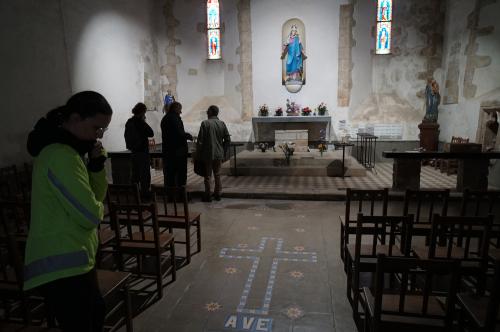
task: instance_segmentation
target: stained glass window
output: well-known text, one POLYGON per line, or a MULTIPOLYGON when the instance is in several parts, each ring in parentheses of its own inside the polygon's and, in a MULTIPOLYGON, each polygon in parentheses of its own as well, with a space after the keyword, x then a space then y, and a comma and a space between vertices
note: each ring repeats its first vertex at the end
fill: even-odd
POLYGON ((221 36, 220 29, 220 17, 219 4, 218 0, 207 0, 207 42, 208 59, 221 59, 221 51, 220 40, 221 36))
POLYGON ((377 19, 376 42, 376 54, 391 54, 392 30, 391 32, 392 24, 392 13, 393 9, 392 4, 392 0, 377 0, 377 19))

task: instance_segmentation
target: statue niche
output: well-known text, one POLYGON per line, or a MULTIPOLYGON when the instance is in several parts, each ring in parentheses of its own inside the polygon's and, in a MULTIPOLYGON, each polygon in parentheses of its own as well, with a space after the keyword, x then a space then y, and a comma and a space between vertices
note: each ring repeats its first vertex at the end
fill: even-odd
POLYGON ((287 21, 283 24, 282 33, 282 51, 281 55, 282 63, 282 83, 290 93, 294 93, 299 92, 306 81, 305 78, 305 64, 304 62, 307 58, 305 54, 305 28, 303 22, 296 18, 287 21))

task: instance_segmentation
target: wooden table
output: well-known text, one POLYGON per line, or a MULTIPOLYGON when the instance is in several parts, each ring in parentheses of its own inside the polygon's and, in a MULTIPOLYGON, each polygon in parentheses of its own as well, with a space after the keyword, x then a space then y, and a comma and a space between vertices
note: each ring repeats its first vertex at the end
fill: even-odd
POLYGON ((337 142, 338 143, 334 143, 335 148, 339 147, 342 148, 342 178, 346 177, 345 176, 345 148, 354 146, 355 145, 351 143, 337 142))
POLYGON ((467 188, 473 190, 484 191, 488 189, 488 168, 490 159, 500 159, 500 152, 496 151, 492 152, 425 152, 413 151, 395 152, 383 151, 382 157, 394 159, 393 174, 393 184, 392 188, 395 190, 404 190, 409 189, 418 190, 420 187, 420 180, 421 164, 422 160, 431 159, 455 159, 459 160, 456 190, 461 191, 467 188))
MULTIPOLYGON (((111 161, 112 174, 113 184, 129 184, 131 180, 132 167, 131 162, 131 150, 125 150, 123 151, 116 151, 108 152, 108 156, 111 161)), ((162 144, 160 143, 153 146, 150 146, 149 150, 150 158, 163 158, 162 149, 162 144)), ((188 142, 188 157, 191 157, 192 153, 195 148, 195 144, 191 142, 188 142)))
POLYGON ((233 151, 234 164, 233 171, 234 169, 233 174, 234 176, 238 176, 237 173, 237 168, 236 155, 237 155, 236 151, 236 147, 245 145, 243 144, 245 143, 237 143, 231 142, 229 146, 233 148, 233 151))

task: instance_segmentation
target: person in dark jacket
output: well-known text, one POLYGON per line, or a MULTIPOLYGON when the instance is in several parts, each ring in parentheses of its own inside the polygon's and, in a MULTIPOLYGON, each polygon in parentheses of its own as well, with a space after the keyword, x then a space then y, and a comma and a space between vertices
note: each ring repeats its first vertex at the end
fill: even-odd
POLYGON ((162 148, 164 171, 165 188, 185 186, 187 178, 187 167, 188 147, 187 140, 193 140, 191 134, 185 132, 183 122, 180 116, 182 112, 182 105, 178 102, 173 102, 168 108, 166 114, 161 121, 162 139, 162 148))
POLYGON ((125 135, 126 147, 132 152, 131 156, 132 166, 132 183, 138 183, 140 187, 141 195, 145 198, 149 197, 150 193, 151 176, 150 169, 149 142, 148 137, 154 137, 154 133, 151 127, 145 122, 146 118, 145 114, 147 110, 146 105, 142 103, 137 103, 132 110, 133 116, 126 122, 125 129, 125 135))

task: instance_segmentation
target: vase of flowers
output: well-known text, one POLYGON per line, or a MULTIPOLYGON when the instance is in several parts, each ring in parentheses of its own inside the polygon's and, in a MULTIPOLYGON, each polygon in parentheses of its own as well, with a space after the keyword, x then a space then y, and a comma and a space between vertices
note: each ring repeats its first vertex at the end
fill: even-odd
POLYGON ((318 105, 317 109, 319 117, 320 116, 324 116, 328 112, 326 104, 323 102, 322 102, 318 105))
POLYGON ((302 109, 302 115, 305 116, 309 116, 312 112, 312 110, 308 107, 306 107, 302 109))
POLYGON ((323 155, 323 152, 326 151, 327 151, 327 145, 325 143, 321 143, 318 145, 318 149, 322 158, 323 155))
POLYGON ((289 143, 284 143, 280 145, 279 146, 279 147, 283 152, 285 156, 285 161, 287 166, 290 165, 290 159, 293 154, 295 148, 295 144, 291 142, 289 143))
POLYGON ((282 107, 278 107, 275 111, 275 116, 281 116, 283 115, 283 111, 282 107))
POLYGON ((265 152, 268 148, 268 143, 263 143, 265 142, 259 144, 259 148, 261 149, 261 152, 265 152))
POLYGON ((299 115, 300 111, 300 106, 294 102, 287 99, 286 102, 287 109, 286 110, 287 116, 295 116, 299 115))
POLYGON ((268 116, 269 112, 269 109, 267 105, 265 104, 264 104, 259 107, 259 116, 268 116))

